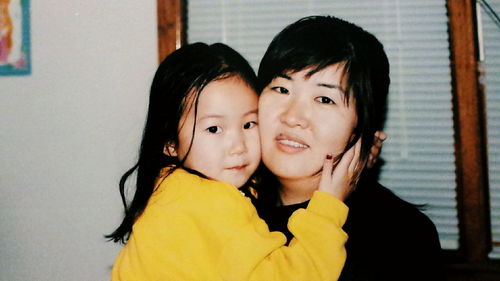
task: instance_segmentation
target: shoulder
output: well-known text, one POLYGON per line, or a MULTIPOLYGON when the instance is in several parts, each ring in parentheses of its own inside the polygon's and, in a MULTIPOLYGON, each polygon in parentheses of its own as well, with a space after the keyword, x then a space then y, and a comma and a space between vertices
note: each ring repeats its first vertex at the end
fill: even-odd
POLYGON ((419 223, 418 227, 432 228, 436 229, 431 220, 421 211, 425 209, 425 205, 416 205, 406 201, 395 194, 392 191, 378 183, 375 183, 374 191, 380 193, 380 197, 386 205, 387 207, 386 211, 394 215, 394 217, 398 218, 402 221, 412 224, 419 223))
POLYGON ((177 168, 166 175, 162 173, 157 180, 157 186, 155 192, 161 193, 162 192, 180 191, 184 193, 190 193, 193 195, 218 196, 217 195, 235 196, 239 194, 237 188, 230 184, 225 182, 208 179, 189 172, 181 168, 177 168))
POLYGON ((431 220, 422 212, 421 207, 410 203, 402 199, 385 187, 375 181, 370 182, 365 182, 352 194, 347 203, 353 216, 352 220, 358 219, 372 221, 372 222, 396 228, 400 231, 404 231, 410 233, 415 230, 421 233, 427 233, 433 236, 437 237, 437 232, 435 226, 431 220))
POLYGON ((369 182, 362 182, 352 194, 352 196, 346 202, 348 206, 357 209, 362 206, 364 209, 373 208, 375 212, 389 212, 391 213, 396 209, 405 213, 416 214, 422 213, 418 209, 416 205, 410 203, 404 200, 395 194, 390 190, 374 180, 369 182))
MULTIPOLYGON (((435 225, 422 211, 420 207, 405 201, 386 188, 375 181, 368 183, 364 182, 352 195, 347 202, 349 209, 348 219, 344 227, 349 236, 346 248, 348 252, 348 259, 346 268, 347 274, 358 274, 355 272, 376 272, 387 278, 379 278, 386 280, 399 280, 410 271, 416 276, 433 276, 430 271, 439 272, 441 247, 438 234, 435 225)), ((427 277, 418 280, 428 280, 427 277)))
POLYGON ((213 211, 223 211, 230 209, 235 211, 243 206, 247 205, 244 195, 234 186, 229 183, 225 182, 208 179, 189 172, 181 168, 177 168, 165 177, 159 177, 156 189, 152 199, 155 197, 164 204, 182 202, 183 207, 193 210, 205 210, 208 208, 213 211))
POLYGON ((198 232, 206 229, 230 231, 237 225, 251 220, 255 211, 248 198, 244 197, 232 184, 206 179, 181 169, 177 169, 164 177, 159 177, 156 190, 148 202, 144 211, 134 224, 135 235, 162 235, 176 231, 190 231, 196 228, 198 232))

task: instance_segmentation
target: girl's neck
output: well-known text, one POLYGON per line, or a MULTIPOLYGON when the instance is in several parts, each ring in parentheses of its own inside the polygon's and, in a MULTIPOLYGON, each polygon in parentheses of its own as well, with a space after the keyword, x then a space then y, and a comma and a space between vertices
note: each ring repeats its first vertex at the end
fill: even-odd
POLYGON ((320 178, 319 174, 318 176, 311 177, 298 179, 286 179, 280 178, 278 179, 281 185, 280 192, 280 197, 282 205, 289 205, 301 203, 310 200, 315 190, 317 190, 320 178))

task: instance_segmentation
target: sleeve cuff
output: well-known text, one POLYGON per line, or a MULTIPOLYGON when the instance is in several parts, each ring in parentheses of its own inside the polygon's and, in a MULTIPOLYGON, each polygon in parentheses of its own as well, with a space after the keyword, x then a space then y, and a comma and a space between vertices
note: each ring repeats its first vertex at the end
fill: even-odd
POLYGON ((331 195, 327 193, 319 191, 315 191, 308 205, 307 210, 322 216, 327 217, 333 220, 337 225, 342 226, 345 222, 347 218, 348 212, 348 207, 343 202, 331 195))

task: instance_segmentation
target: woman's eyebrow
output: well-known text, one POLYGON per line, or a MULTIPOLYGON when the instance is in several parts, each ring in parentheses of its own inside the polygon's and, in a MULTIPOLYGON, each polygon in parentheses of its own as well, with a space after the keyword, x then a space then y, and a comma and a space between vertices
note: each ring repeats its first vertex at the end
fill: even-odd
POLYGON ((324 87, 330 89, 336 89, 342 92, 343 93, 345 93, 345 91, 340 85, 324 83, 318 83, 317 86, 322 87, 324 87))
POLYGON ((277 77, 283 78, 287 80, 293 80, 292 77, 289 76, 283 73, 279 74, 278 73, 277 77))

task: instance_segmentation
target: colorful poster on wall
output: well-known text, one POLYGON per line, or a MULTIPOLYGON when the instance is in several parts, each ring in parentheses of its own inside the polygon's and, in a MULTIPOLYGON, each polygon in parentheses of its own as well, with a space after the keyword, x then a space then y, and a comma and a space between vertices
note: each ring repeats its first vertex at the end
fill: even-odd
POLYGON ((29 0, 0 0, 0 75, 29 75, 31 71, 30 44, 29 0))

